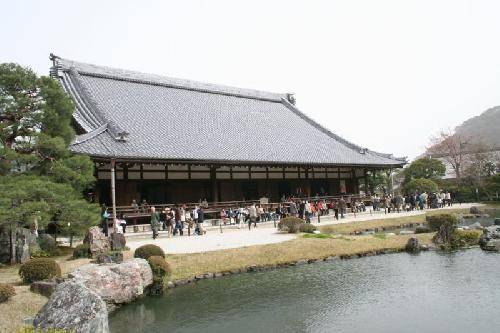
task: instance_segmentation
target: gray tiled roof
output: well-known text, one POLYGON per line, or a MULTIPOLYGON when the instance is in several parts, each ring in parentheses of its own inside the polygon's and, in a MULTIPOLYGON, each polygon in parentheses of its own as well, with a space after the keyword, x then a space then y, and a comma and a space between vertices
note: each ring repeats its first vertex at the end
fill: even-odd
POLYGON ((260 163, 382 166, 401 166, 405 161, 359 147, 337 136, 319 125, 299 111, 287 98, 287 94, 278 94, 202 83, 85 64, 55 57, 52 75, 57 76, 65 89, 73 98, 77 107, 73 117, 87 133, 76 138, 70 149, 74 152, 100 157, 166 160, 181 160, 260 163))

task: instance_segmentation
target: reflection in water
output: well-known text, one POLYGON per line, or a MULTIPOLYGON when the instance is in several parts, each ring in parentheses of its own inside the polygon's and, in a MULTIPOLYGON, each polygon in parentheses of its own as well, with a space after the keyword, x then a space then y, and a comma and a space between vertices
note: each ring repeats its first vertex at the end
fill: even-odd
POLYGON ((110 316, 111 332, 350 332, 469 332, 482 329, 490 329, 499 326, 498 305, 500 297, 500 255, 475 249, 446 254, 433 252, 418 255, 398 254, 307 265, 268 272, 237 275, 216 280, 204 281, 172 290, 165 297, 148 297, 120 309, 110 316))

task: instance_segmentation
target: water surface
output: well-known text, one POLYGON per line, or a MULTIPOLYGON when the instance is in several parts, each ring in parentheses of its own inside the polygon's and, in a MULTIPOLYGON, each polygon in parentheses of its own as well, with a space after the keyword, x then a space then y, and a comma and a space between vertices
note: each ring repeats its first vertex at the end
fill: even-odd
POLYGON ((110 316, 110 332, 253 332, 449 332, 498 331, 500 324, 500 254, 483 252, 479 248, 451 253, 428 252, 417 255, 410 255, 405 253, 331 262, 326 262, 266 272, 236 275, 177 288, 162 297, 148 297, 121 308, 110 316))

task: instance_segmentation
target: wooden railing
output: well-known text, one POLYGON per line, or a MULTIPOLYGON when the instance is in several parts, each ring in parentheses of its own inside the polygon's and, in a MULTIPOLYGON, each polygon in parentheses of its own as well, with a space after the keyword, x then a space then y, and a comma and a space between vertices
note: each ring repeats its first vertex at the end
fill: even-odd
MULTIPOLYGON (((336 196, 301 197, 293 197, 286 201, 282 202, 274 202, 262 203, 262 206, 271 209, 275 209, 280 204, 286 207, 289 207, 291 201, 303 201, 316 202, 322 200, 328 202, 338 200, 343 197, 349 207, 354 199, 357 202, 371 203, 371 196, 351 195, 338 195, 336 196)), ((190 210, 197 206, 203 206, 205 215, 210 215, 215 213, 219 213, 221 209, 228 209, 233 208, 246 207, 252 204, 261 204, 260 200, 247 200, 243 201, 210 202, 205 205, 199 202, 184 203, 180 204, 190 210)), ((118 217, 123 216, 125 219, 135 221, 139 219, 150 217, 150 207, 155 207, 156 211, 160 212, 167 208, 173 208, 176 204, 147 204, 146 208, 140 206, 139 202, 139 208, 134 209, 132 206, 117 206, 116 209, 118 217)))

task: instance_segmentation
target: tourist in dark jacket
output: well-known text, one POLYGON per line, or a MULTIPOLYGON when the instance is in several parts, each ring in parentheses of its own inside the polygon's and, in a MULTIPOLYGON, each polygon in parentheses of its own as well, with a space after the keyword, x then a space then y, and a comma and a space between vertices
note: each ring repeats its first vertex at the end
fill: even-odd
POLYGON ((181 220, 180 211, 178 206, 177 205, 173 207, 174 218, 174 222, 175 220, 173 235, 176 235, 178 230, 181 237, 183 234, 183 230, 181 220))
POLYGON ((102 230, 106 237, 107 235, 108 237, 109 219, 109 213, 108 213, 106 205, 103 204, 101 208, 101 226, 102 230))
POLYGON ((346 202, 342 196, 338 202, 340 212, 341 216, 341 218, 344 218, 344 215, 346 212, 347 205, 346 202))
POLYGON ((201 235, 206 233, 203 227, 204 219, 204 212, 203 207, 200 206, 197 211, 197 232, 200 236, 201 235))

